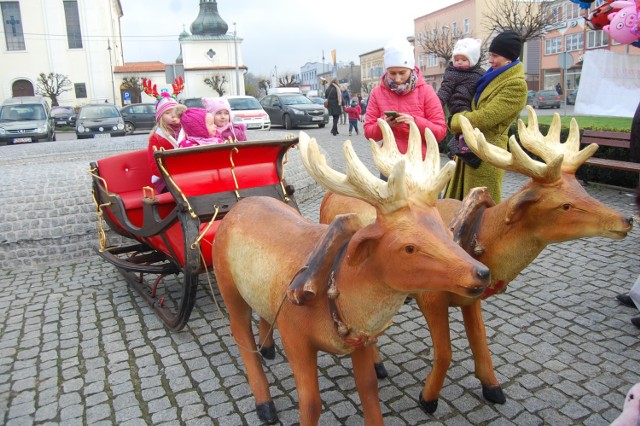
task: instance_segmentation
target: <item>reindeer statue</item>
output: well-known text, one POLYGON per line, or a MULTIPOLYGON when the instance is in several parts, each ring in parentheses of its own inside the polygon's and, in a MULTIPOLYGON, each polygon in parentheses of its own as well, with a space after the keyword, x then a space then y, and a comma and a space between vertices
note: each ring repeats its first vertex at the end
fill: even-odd
MULTIPOLYGON (((536 114, 531 107, 527 107, 528 127, 520 120, 518 124, 518 131, 521 142, 528 150, 541 158, 545 163, 531 159, 520 147, 513 136, 509 140, 510 153, 487 142, 479 129, 473 130, 468 120, 463 117, 461 121, 465 139, 470 147, 481 159, 506 170, 521 173, 532 178, 516 194, 496 205, 483 188, 476 188, 462 201, 447 199, 438 200, 436 206, 445 222, 450 222, 456 241, 491 270, 491 283, 483 295, 482 299, 505 291, 507 286, 548 244, 588 237, 624 238, 632 227, 632 221, 591 197, 575 178, 575 171, 598 149, 595 143, 580 151, 579 130, 576 121, 572 119, 568 139, 563 145, 560 141, 561 122, 557 113, 546 137, 540 133, 536 114)), ((448 314, 448 306, 461 307, 466 332, 474 358, 476 376, 481 381, 484 398, 495 403, 504 403, 506 400, 494 372, 481 313, 481 300, 446 292, 435 292, 414 295, 426 319, 434 346, 433 367, 419 396, 420 407, 429 414, 435 412, 439 396, 451 358, 451 347, 448 314)), ((366 222, 371 220, 372 208, 359 200, 348 199, 342 195, 327 193, 321 206, 320 223, 329 221, 338 213, 355 212, 366 222)), ((381 148, 372 142, 375 164, 383 174, 387 174, 392 166, 402 158, 396 147, 386 144, 381 148)), ((387 372, 376 354, 376 372, 387 372)))
POLYGON ((213 261, 216 278, 230 317, 231 330, 246 368, 249 384, 255 398, 258 417, 264 422, 273 423, 279 421, 251 328, 252 310, 261 317, 260 334, 265 334, 267 323, 277 325, 285 352, 293 372, 298 394, 301 425, 316 425, 322 412, 317 373, 317 352, 321 350, 336 354, 351 354, 355 380, 367 425, 383 425, 373 364, 373 343, 389 324, 408 294, 431 290, 448 291, 469 298, 480 297, 489 281, 489 271, 454 242, 434 206, 436 198, 451 176, 452 164, 448 164, 441 170, 435 140, 428 150, 432 153, 423 163, 420 152, 418 129, 414 128, 413 155, 397 163, 391 170, 388 183, 374 176, 357 157, 349 141, 345 142, 346 175, 331 169, 320 152, 315 140, 301 132, 299 146, 304 163, 312 177, 329 190, 371 203, 376 211, 376 220, 365 227, 355 215, 338 216, 330 225, 316 224, 301 216, 295 209, 266 197, 249 197, 239 201, 221 221, 214 240, 213 261), (297 290, 289 287, 294 278, 305 273, 308 278, 323 280, 304 289, 325 287, 323 291, 313 292, 310 297, 295 297, 297 290), (315 268, 327 274, 307 273, 309 268, 315 268), (337 249, 331 245, 347 242, 337 249), (421 176, 419 181, 408 178, 421 176))

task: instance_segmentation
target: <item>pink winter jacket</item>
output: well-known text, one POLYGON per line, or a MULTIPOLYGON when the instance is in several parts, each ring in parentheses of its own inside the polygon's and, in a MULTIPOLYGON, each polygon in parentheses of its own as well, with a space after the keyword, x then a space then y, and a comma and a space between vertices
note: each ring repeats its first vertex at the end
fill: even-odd
MULTIPOLYGON (((366 138, 371 138, 377 141, 382 140, 382 133, 377 123, 378 118, 385 119, 384 111, 394 111, 409 114, 413 116, 422 136, 423 144, 423 157, 426 151, 426 144, 424 140, 424 134, 425 128, 429 128, 439 143, 446 136, 447 130, 444 114, 440 101, 432 87, 424 82, 420 69, 416 67, 415 71, 418 77, 416 86, 413 91, 403 96, 390 91, 381 80, 381 84, 373 89, 369 96, 364 127, 364 134, 366 138)), ((398 148, 402 153, 406 153, 408 142, 409 126, 405 124, 392 128, 398 148)))

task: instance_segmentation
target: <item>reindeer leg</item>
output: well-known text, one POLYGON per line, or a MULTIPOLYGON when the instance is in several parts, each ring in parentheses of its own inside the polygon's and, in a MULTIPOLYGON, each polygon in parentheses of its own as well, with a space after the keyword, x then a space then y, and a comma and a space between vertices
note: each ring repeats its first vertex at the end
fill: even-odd
POLYGON ((377 378, 371 368, 374 358, 374 352, 377 352, 372 344, 371 346, 355 350, 351 355, 354 372, 354 376, 356 385, 363 409, 364 417, 364 424, 370 426, 378 425, 383 426, 384 424, 379 399, 377 378))
POLYGON ((473 354, 475 367, 475 374, 482 384, 483 395, 486 400, 495 403, 504 404, 506 400, 500 384, 496 378, 491 357, 486 338, 486 331, 481 312, 481 300, 478 300, 470 305, 462 307, 463 320, 468 340, 473 354))
POLYGON ((448 311, 449 304, 448 295, 444 292, 427 294, 426 293, 419 295, 416 299, 419 307, 426 319, 432 340, 434 356, 432 369, 427 376, 424 387, 419 396, 419 404, 422 410, 428 414, 432 414, 436 411, 438 403, 439 393, 443 386, 452 357, 450 335, 448 311))
POLYGON ((300 422, 300 426, 313 426, 317 425, 321 414, 321 401, 318 382, 317 359, 317 351, 303 335, 302 337, 299 330, 293 329, 297 324, 287 324, 287 319, 279 318, 278 325, 283 347, 293 373, 298 394, 300 422))
POLYGON ((260 353, 264 359, 273 360, 275 357, 275 345, 273 337, 273 328, 270 326, 272 325, 262 318, 260 318, 259 325, 259 337, 258 341, 260 345, 260 353))
POLYGON ((373 359, 375 372, 378 379, 383 379, 388 377, 388 373, 381 359, 380 354, 376 344, 371 345, 373 352, 373 359))
POLYGON ((246 370, 247 378, 256 403, 256 413, 261 421, 270 424, 278 423, 278 418, 275 406, 270 395, 269 384, 258 353, 251 326, 252 316, 252 310, 242 298, 235 288, 230 289, 221 287, 221 291, 227 307, 232 335, 236 343, 246 370))

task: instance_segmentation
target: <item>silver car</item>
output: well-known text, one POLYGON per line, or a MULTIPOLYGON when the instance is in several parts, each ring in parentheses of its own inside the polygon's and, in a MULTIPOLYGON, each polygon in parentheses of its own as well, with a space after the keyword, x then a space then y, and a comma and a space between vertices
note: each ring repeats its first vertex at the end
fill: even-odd
POLYGON ((543 90, 535 93, 532 102, 533 108, 560 108, 561 104, 562 96, 558 94, 555 90, 543 90))

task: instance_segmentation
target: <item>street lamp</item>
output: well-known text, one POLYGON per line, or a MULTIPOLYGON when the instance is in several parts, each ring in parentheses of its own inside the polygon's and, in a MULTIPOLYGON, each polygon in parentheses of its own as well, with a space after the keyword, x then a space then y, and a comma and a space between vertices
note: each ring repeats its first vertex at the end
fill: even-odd
POLYGON ((110 72, 111 76, 112 86, 113 104, 115 105, 116 104, 115 97, 115 89, 113 68, 112 64, 111 51, 112 49, 110 45, 110 40, 108 39, 108 50, 110 66, 110 72))
POLYGON ((234 38, 235 60, 235 66, 236 88, 236 95, 240 95, 239 75, 238 56, 237 39, 237 35, 236 22, 233 22, 234 28, 234 38))

